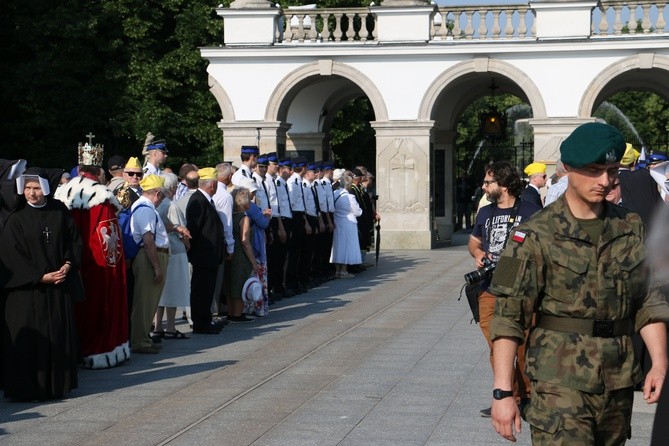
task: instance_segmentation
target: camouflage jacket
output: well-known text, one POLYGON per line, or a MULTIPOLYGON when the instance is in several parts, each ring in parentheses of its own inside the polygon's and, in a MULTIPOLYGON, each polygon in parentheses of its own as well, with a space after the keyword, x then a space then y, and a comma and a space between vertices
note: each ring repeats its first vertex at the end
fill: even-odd
MULTIPOLYGON (((644 231, 640 217, 617 206, 606 204, 604 225, 599 242, 595 245, 573 216, 563 196, 514 230, 494 274, 491 290, 498 297, 491 329, 491 338, 512 337, 524 342, 524 329, 530 328, 534 313, 582 319, 633 319, 637 331, 649 322, 669 320, 669 305, 659 293, 647 293, 648 272, 645 264, 644 231)), ((640 377, 640 370, 635 361, 630 335, 607 338, 548 330, 536 327, 531 330, 526 348, 526 372, 529 378, 588 392, 599 392, 632 386, 640 377)))

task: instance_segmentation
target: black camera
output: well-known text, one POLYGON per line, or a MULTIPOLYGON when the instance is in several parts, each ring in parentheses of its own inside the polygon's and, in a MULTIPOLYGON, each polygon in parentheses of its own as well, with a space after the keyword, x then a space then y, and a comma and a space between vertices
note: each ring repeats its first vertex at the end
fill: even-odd
POLYGON ((485 256, 483 259, 483 267, 471 272, 464 275, 464 279, 468 285, 473 285, 487 278, 491 277, 494 270, 497 264, 485 256))

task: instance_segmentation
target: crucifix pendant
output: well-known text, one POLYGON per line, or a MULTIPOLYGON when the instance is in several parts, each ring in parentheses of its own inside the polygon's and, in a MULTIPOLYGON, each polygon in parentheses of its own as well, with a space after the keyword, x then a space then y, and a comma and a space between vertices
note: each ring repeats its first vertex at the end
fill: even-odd
POLYGON ((50 242, 50 236, 52 232, 49 230, 48 226, 45 226, 45 230, 43 232, 44 236, 45 234, 46 243, 49 244, 50 242))

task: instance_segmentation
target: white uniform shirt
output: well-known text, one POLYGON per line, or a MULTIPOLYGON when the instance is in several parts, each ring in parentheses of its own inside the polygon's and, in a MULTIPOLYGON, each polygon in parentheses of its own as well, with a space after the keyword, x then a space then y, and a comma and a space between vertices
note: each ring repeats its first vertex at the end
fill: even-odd
POLYGON ((277 202, 277 206, 279 214, 283 217, 292 218, 292 213, 291 204, 289 196, 289 189, 286 181, 280 176, 278 176, 276 182, 277 202))
POLYGON ((316 190, 319 202, 320 212, 330 212, 328 206, 327 197, 325 188, 323 184, 323 180, 314 180, 314 187, 316 190))
POLYGON ((269 202, 269 198, 267 189, 267 185, 263 182, 264 178, 257 173, 253 171, 252 178, 256 184, 258 188, 256 192, 256 203, 260 208, 262 210, 268 209, 270 207, 269 202))
POLYGON ((326 197, 327 201, 327 212, 334 213, 335 209, 334 198, 334 193, 331 182, 329 178, 326 177, 321 180, 326 197))
POLYGON ((239 187, 243 187, 240 181, 240 178, 244 177, 252 179, 252 172, 250 168, 246 165, 242 164, 238 170, 233 174, 231 181, 233 185, 239 187))
POLYGON ((303 192, 305 200, 305 211, 307 215, 314 217, 318 216, 315 193, 314 189, 312 187, 312 183, 303 178, 302 184, 303 186, 303 192))
POLYGON ((132 206, 131 210, 133 210, 131 221, 132 232, 135 243, 140 243, 145 233, 150 232, 154 234, 155 245, 159 248, 169 248, 169 241, 166 229, 153 204, 148 198, 141 196, 132 206), (134 211, 139 205, 143 206, 134 211))
POLYGON ((278 203, 276 187, 275 178, 268 173, 266 173, 265 178, 265 184, 267 191, 269 195, 269 204, 272 211, 272 216, 281 216, 278 207, 278 203))
POLYGON ((293 173, 289 178, 287 182, 288 186, 289 193, 289 197, 293 212, 305 212, 305 198, 303 193, 302 180, 301 176, 297 173, 293 173))
POLYGON ((152 175, 150 174, 160 175, 162 171, 163 170, 159 169, 152 164, 148 162, 147 162, 143 169, 144 175, 145 176, 152 175))

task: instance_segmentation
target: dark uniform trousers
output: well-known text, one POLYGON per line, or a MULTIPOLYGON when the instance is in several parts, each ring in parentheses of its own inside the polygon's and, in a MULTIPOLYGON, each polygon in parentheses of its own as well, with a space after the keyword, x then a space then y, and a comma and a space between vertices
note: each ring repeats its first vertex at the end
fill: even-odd
POLYGON ((305 241, 300 258, 299 267, 300 274, 299 282, 304 285, 308 285, 315 272, 314 264, 314 260, 318 251, 318 239, 319 235, 318 230, 318 218, 316 217, 305 214, 307 221, 311 228, 312 232, 308 235, 305 234, 305 241))
POLYGON ((191 281, 191 317, 193 321, 193 329, 203 329, 209 327, 212 319, 211 314, 211 306, 216 284, 216 279, 218 271, 218 267, 197 266, 193 265, 191 281))
POLYGON ((286 276, 285 283, 287 288, 296 289, 301 281, 301 271, 299 271, 300 262, 300 258, 306 242, 306 233, 304 225, 304 212, 293 211, 293 216, 291 232, 291 236, 289 240, 287 248, 286 271, 286 276))
POLYGON ((279 226, 279 218, 281 218, 288 239, 290 232, 290 218, 274 217, 270 221, 270 225, 269 229, 271 236, 271 242, 268 243, 267 250, 267 256, 268 266, 267 270, 268 278, 268 287, 270 291, 279 292, 284 290, 284 271, 287 249, 287 243, 280 241, 278 232, 279 226))

